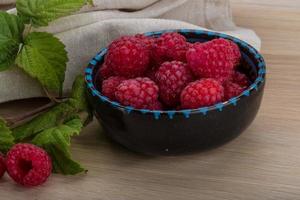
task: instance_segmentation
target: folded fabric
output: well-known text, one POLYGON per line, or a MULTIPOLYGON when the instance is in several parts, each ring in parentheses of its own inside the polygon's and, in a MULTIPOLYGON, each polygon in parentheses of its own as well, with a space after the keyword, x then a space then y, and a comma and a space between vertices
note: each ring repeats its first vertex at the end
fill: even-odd
POLYGON ((4 5, 11 4, 15 3, 15 0, 1 0, 0 3, 0 5, 4 5))
MULTIPOLYGON (((242 39, 251 44, 258 49, 260 48, 260 40, 252 30, 236 27, 232 20, 229 1, 225 0, 145 0, 141 1, 131 0, 94 0, 94 7, 88 6, 84 7, 81 11, 73 15, 62 18, 53 22, 47 27, 36 29, 39 31, 45 31, 53 33, 65 43, 69 58, 64 86, 65 95, 69 93, 74 79, 77 74, 81 73, 91 58, 102 48, 114 39, 122 35, 133 34, 166 29, 178 29, 182 28, 197 29, 203 29, 202 27, 226 33, 242 39)), ((29 77, 16 67, 11 70, 0 73, 0 103, 12 100, 28 98, 46 96, 37 82, 29 77)), ((14 13, 15 9, 8 11, 14 13)))

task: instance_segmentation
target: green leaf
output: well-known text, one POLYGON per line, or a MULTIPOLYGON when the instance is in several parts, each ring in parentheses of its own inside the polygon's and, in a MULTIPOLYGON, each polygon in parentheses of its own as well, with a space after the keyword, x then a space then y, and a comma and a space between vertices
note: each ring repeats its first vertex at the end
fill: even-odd
POLYGON ((73 83, 71 97, 72 98, 78 102, 78 106, 79 110, 88 110, 88 104, 86 96, 86 88, 84 78, 82 75, 78 75, 73 83))
POLYGON ((17 12, 19 16, 23 19, 25 23, 32 23, 35 27, 42 26, 47 26, 49 22, 50 22, 60 17, 66 16, 70 14, 80 10, 81 7, 88 3, 91 3, 91 0, 17 0, 16 3, 17 12))
POLYGON ((32 77, 37 78, 40 83, 49 90, 58 92, 62 90, 62 86, 65 78, 66 62, 68 61, 67 54, 64 44, 51 34, 42 32, 32 32, 25 38, 24 45, 16 60, 16 64, 32 77))
POLYGON ((3 71, 9 68, 14 62, 16 57, 19 50, 19 47, 22 40, 22 35, 24 28, 24 24, 20 21, 18 17, 14 15, 6 13, 7 12, 0 11, 0 71, 3 71))
POLYGON ((45 149, 51 155, 55 173, 56 172, 60 172, 64 174, 71 174, 78 173, 84 170, 80 165, 71 159, 70 148, 70 143, 71 137, 75 134, 79 134, 81 130, 82 126, 81 120, 78 115, 78 117, 61 125, 45 130, 38 134, 32 141, 32 143, 41 147, 45 149))
POLYGON ((70 146, 70 137, 74 135, 74 134, 79 135, 80 132, 82 127, 82 124, 80 119, 74 119, 66 123, 52 128, 46 129, 37 135, 32 141, 32 143, 37 144, 35 145, 41 146, 49 144, 53 145, 57 148, 61 150, 62 152, 68 156, 70 156, 69 148, 70 146))
POLYGON ((93 0, 87 0, 87 3, 93 6, 94 6, 94 4, 93 0))
POLYGON ((70 117, 77 113, 78 109, 76 108, 76 104, 71 100, 68 101, 63 103, 61 103, 57 105, 47 112, 44 113, 34 118, 30 121, 12 130, 16 141, 19 141, 32 137, 46 129, 54 127, 64 122, 65 119, 70 117))
POLYGON ((12 134, 10 129, 7 127, 6 122, 2 119, 0 117, 0 152, 5 153, 14 145, 14 138, 12 134))
POLYGON ((87 100, 86 92, 86 88, 84 78, 82 75, 78 75, 75 80, 73 84, 71 98, 74 99, 77 105, 76 105, 79 111, 86 111, 88 115, 87 116, 85 120, 84 125, 85 126, 90 123, 93 119, 93 113, 91 108, 87 100))
POLYGON ((65 175, 73 175, 86 171, 79 163, 73 160, 69 157, 68 157, 58 149, 56 148, 52 145, 49 145, 43 148, 51 155, 53 167, 53 171, 56 173, 61 173, 65 175))

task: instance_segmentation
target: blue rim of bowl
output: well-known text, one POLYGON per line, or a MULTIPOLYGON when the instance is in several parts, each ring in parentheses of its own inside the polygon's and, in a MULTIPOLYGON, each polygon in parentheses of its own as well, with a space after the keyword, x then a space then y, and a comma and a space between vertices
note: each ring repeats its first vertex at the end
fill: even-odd
POLYGON ((202 36, 228 39, 236 43, 239 47, 247 50, 250 55, 257 60, 258 75, 251 85, 239 95, 228 100, 224 102, 218 103, 212 106, 198 108, 198 109, 172 110, 167 110, 165 111, 159 110, 137 109, 130 106, 124 106, 117 102, 113 101, 102 95, 100 91, 98 91, 94 85, 92 78, 93 71, 97 66, 98 62, 103 61, 104 57, 107 52, 107 48, 101 49, 99 53, 91 60, 85 70, 85 79, 87 87, 90 91, 92 95, 98 97, 100 101, 110 104, 113 107, 125 112, 129 114, 133 112, 137 112, 143 114, 152 114, 155 119, 159 119, 161 116, 166 115, 171 119, 173 119, 174 115, 179 114, 183 115, 186 118, 190 118, 191 114, 200 113, 204 115, 208 115, 208 112, 218 110, 216 111, 222 112, 225 106, 231 105, 236 106, 241 98, 248 97, 254 91, 258 91, 262 84, 265 80, 266 69, 266 65, 264 60, 260 53, 253 47, 247 43, 237 38, 230 36, 226 34, 209 31, 202 30, 184 29, 175 29, 173 30, 167 30, 151 32, 144 33, 145 36, 158 36, 164 33, 169 32, 176 32, 184 34, 194 34, 201 37, 202 36))

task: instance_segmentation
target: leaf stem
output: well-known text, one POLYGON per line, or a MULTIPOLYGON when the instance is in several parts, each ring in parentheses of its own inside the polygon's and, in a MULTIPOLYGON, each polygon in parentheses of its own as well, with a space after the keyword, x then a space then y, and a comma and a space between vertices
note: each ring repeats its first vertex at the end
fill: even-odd
POLYGON ((8 117, 6 117, 4 118, 7 123, 7 124, 10 128, 14 128, 24 123, 33 118, 33 117, 46 111, 52 107, 56 105, 56 103, 51 101, 49 103, 42 106, 38 108, 25 113, 18 116, 8 117))
MULTIPOLYGON (((47 88, 43 87, 43 89, 49 99, 53 102, 57 103, 61 103, 63 101, 59 99, 58 99, 51 94, 50 93, 47 88)), ((60 93, 60 98, 62 98, 62 96, 60 93)))
POLYGON ((31 23, 27 25, 23 33, 23 41, 31 31, 32 27, 32 24, 31 23))

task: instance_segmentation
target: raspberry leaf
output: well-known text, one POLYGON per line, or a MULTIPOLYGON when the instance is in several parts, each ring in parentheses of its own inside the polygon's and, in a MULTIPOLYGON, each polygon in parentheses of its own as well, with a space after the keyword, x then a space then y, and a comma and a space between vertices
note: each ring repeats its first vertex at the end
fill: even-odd
POLYGON ((31 23, 32 25, 36 27, 41 26, 47 26, 49 22, 50 22, 58 18, 69 15, 74 12, 79 11, 81 7, 82 7, 88 3, 92 4, 92 0, 37 0, 17 0, 16 2, 16 6, 18 14, 23 20, 27 24, 31 23))
POLYGON ((32 141, 32 143, 41 147, 45 149, 51 155, 55 173, 56 172, 60 172, 64 174, 75 174, 83 171, 84 169, 77 163, 71 159, 70 148, 70 144, 71 136, 79 134, 83 125, 82 124, 79 115, 73 119, 63 124, 43 131, 36 136, 32 141))
POLYGON ((3 71, 9 68, 14 62, 16 57, 19 50, 19 47, 22 41, 22 33, 24 30, 24 25, 18 17, 14 15, 6 13, 7 12, 0 11, 0 25, 1 23, 0 30, 0 71, 3 71))
POLYGON ((43 148, 51 155, 53 167, 53 171, 56 173, 61 173, 65 175, 73 175, 86 171, 79 163, 73 160, 69 157, 68 157, 53 145, 50 145, 43 148))
POLYGON ((90 123, 93 119, 93 113, 91 108, 87 101, 86 93, 86 89, 85 85, 84 78, 82 75, 78 75, 80 76, 77 76, 73 84, 71 98, 74 99, 77 105, 76 105, 79 111, 83 111, 87 112, 88 115, 87 116, 84 123, 85 126, 90 123))
POLYGON ((94 4, 93 0, 87 0, 87 3, 90 5, 94 6, 94 4))
POLYGON ((25 38, 24 45, 19 54, 16 60, 16 64, 32 77, 37 78, 40 83, 46 88, 51 91, 59 92, 61 91, 65 76, 66 64, 68 60, 67 55, 64 44, 51 34, 42 32, 32 32, 25 38))
POLYGON ((16 141, 19 141, 32 137, 46 129, 54 127, 58 125, 65 120, 65 119, 70 117, 77 113, 78 109, 76 107, 77 102, 75 102, 72 100, 68 100, 67 102, 61 103, 57 105, 47 112, 44 113, 34 118, 30 121, 12 130, 16 141))
POLYGON ((49 145, 49 144, 53 145, 60 150, 69 157, 70 157, 69 146, 70 148, 70 142, 71 136, 75 135, 79 135, 80 131, 81 131, 82 125, 80 118, 79 118, 66 122, 66 123, 52 128, 46 129, 37 135, 36 136, 32 141, 32 143, 42 147, 45 145, 49 145))
POLYGON ((5 153, 14 145, 14 138, 11 131, 6 124, 6 122, 2 119, 0 117, 0 152, 5 153))
POLYGON ((77 117, 77 113, 81 111, 85 111, 89 113, 89 117, 92 113, 86 100, 85 83, 82 75, 79 75, 74 81, 72 89, 71 98, 66 101, 55 106, 48 111, 39 115, 28 122, 22 125, 17 127, 12 130, 16 141, 21 141, 25 139, 30 138, 36 135, 46 129, 54 127, 66 121, 69 121, 77 117))
POLYGON ((78 75, 75 80, 73 84, 72 89, 71 98, 72 98, 77 101, 79 110, 83 111, 87 111, 89 108, 88 103, 86 97, 86 90, 84 78, 82 75, 78 75))

